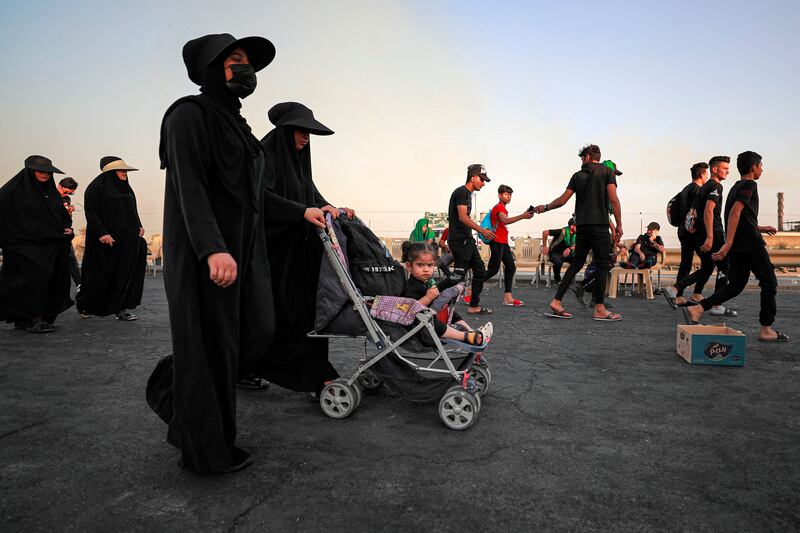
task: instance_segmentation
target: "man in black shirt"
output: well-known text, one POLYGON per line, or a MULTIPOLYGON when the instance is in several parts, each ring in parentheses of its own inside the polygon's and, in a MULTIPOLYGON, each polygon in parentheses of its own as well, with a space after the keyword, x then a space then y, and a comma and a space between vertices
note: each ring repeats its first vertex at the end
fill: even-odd
POLYGON ((472 235, 472 229, 478 232, 488 239, 493 240, 496 236, 491 230, 483 228, 472 220, 470 216, 472 206, 471 197, 472 192, 481 190, 486 182, 490 181, 483 165, 479 164, 473 164, 468 166, 466 184, 457 188, 450 197, 448 213, 449 233, 447 241, 454 259, 454 267, 452 273, 445 281, 440 284, 440 291, 464 281, 467 269, 472 271, 472 291, 468 309, 468 314, 491 313, 492 309, 480 307, 480 297, 486 273, 485 265, 479 254, 475 241, 472 235))
POLYGON ((769 226, 759 226, 758 221, 759 202, 757 183, 763 172, 762 157, 753 151, 746 151, 737 156, 737 168, 742 178, 730 189, 727 199, 725 216, 728 233, 725 242, 714 255, 714 260, 718 261, 730 256, 731 268, 729 274, 729 283, 708 298, 701 301, 699 305, 686 308, 688 315, 693 322, 698 322, 704 312, 737 296, 745 287, 752 272, 759 281, 761 296, 759 321, 761 326, 758 339, 767 342, 786 342, 790 338, 772 328, 777 311, 776 307, 777 279, 761 233, 776 234, 776 228, 769 226))
MULTIPOLYGON (((695 253, 694 236, 686 230, 684 222, 689 209, 694 206, 697 194, 702 186, 708 181, 708 164, 700 161, 691 167, 690 172, 692 181, 679 193, 678 218, 681 222, 678 227, 677 232, 681 250, 681 257, 676 279, 681 280, 687 277, 691 272, 691 268, 695 253)), ((684 288, 677 291, 676 304, 683 305, 687 303, 683 295, 684 288)), ((699 292, 698 300, 702 298, 702 286, 699 292)), ((694 291, 697 292, 697 286, 694 291)))
POLYGON ((561 279, 561 270, 564 262, 571 263, 574 256, 576 232, 576 227, 574 217, 568 220, 568 225, 562 228, 545 230, 542 234, 542 243, 543 247, 541 253, 553 264, 553 278, 556 283, 560 283, 561 279), (547 245, 549 236, 553 238, 549 246, 547 245))
MULTIPOLYGON (((713 272, 715 265, 718 271, 715 288, 716 292, 728 283, 729 260, 714 261, 711 255, 719 250, 725 241, 725 235, 722 223, 721 211, 723 187, 721 182, 725 180, 729 172, 730 156, 715 156, 709 162, 712 177, 698 191, 693 207, 697 215, 694 225, 694 237, 695 249, 701 261, 701 267, 692 274, 682 279, 677 279, 674 285, 663 290, 668 301, 675 302, 679 292, 691 285, 695 285, 692 301, 696 302, 702 299, 702 290, 713 272)), ((737 312, 720 307, 711 311, 714 316, 736 316, 737 312)))
POLYGON ((564 193, 559 197, 548 204, 536 206, 535 213, 541 213, 563 206, 575 193, 576 197, 575 220, 577 229, 574 258, 562 279, 550 306, 555 318, 572 318, 571 314, 565 311, 562 304, 562 299, 578 271, 583 268, 590 248, 597 263, 597 280, 594 287, 595 305, 593 320, 618 321, 623 319, 620 314, 608 312, 604 304, 607 276, 613 257, 612 239, 609 230, 609 205, 616 221, 616 241, 622 234, 621 210, 617 192, 616 175, 621 175, 619 171, 608 166, 600 164, 601 154, 599 147, 595 145, 587 145, 579 153, 582 163, 581 170, 573 175, 564 193))
POLYGON ((660 230, 660 225, 656 222, 652 222, 648 224, 646 233, 639 236, 630 251, 628 263, 620 263, 623 267, 635 269, 638 268, 649 268, 657 263, 657 257, 659 253, 664 253, 665 249, 661 238, 658 234, 660 230))

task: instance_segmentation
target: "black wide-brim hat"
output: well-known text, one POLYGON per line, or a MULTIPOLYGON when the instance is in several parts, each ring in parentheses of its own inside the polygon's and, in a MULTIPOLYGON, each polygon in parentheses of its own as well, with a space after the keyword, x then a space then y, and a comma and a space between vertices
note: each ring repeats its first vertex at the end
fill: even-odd
POLYGON ((302 104, 295 102, 284 102, 274 105, 268 112, 268 119, 276 126, 292 126, 298 129, 303 130, 316 135, 331 135, 335 132, 330 129, 314 118, 313 111, 302 104))
POLYGON ((64 174, 64 172, 52 165, 52 161, 44 156, 36 155, 32 155, 25 159, 24 164, 25 168, 32 170, 57 174, 64 174))
POLYGON ((195 84, 202 85, 202 71, 216 61, 224 59, 236 48, 241 47, 247 52, 249 64, 253 66, 256 72, 264 68, 271 63, 275 56, 275 48, 271 41, 262 37, 252 36, 238 39, 227 33, 221 34, 212 34, 191 40, 184 45, 182 53, 189 77, 195 84))

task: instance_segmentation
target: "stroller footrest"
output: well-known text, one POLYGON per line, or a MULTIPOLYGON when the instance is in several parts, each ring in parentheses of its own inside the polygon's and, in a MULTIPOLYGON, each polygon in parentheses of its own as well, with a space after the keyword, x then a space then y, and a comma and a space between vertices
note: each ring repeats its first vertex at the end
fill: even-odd
POLYGON ((451 339, 440 339, 441 343, 445 345, 449 345, 457 347, 469 352, 480 352, 485 350, 488 347, 489 343, 488 341, 481 345, 475 345, 451 339))

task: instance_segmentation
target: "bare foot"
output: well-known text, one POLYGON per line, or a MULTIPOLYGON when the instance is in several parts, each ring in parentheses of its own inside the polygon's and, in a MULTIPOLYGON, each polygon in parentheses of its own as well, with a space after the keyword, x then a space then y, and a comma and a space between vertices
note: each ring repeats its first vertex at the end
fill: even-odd
POLYGON ((695 305, 694 306, 690 306, 686 308, 688 313, 690 317, 693 322, 699 322, 702 317, 704 311, 702 307, 703 306, 695 305))
POLYGON ((561 301, 553 299, 549 306, 552 312, 556 315, 566 318, 572 318, 572 314, 566 311, 561 303, 561 301))

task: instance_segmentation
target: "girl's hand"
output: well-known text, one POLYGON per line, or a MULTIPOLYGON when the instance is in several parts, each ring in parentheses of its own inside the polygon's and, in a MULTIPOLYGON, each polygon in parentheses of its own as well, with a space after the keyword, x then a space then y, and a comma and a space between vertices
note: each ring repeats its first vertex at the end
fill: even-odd
POLYGON ((434 285, 427 290, 426 294, 426 298, 430 298, 431 300, 432 301, 439 297, 439 288, 434 285))

